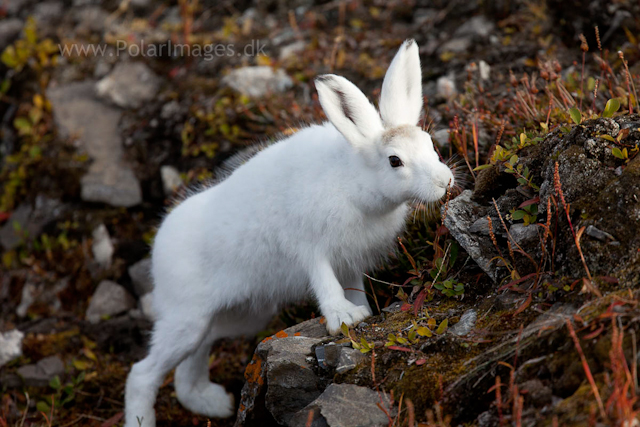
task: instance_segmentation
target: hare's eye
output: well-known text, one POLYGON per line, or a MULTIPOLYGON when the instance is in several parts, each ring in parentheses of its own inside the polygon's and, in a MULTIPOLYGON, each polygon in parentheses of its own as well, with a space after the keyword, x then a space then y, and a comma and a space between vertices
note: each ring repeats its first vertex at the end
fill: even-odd
POLYGON ((399 157, 395 156, 390 156, 389 159, 390 165, 394 168, 396 168, 404 165, 402 161, 399 157))

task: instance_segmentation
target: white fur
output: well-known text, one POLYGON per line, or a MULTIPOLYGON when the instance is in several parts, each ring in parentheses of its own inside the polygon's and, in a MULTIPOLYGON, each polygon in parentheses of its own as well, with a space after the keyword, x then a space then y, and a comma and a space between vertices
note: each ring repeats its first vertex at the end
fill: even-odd
POLYGON ((415 87, 421 93, 421 78, 417 46, 411 40, 402 46, 385 78, 380 106, 385 127, 375 109, 352 83, 339 76, 322 76, 316 83, 322 106, 331 122, 308 127, 266 148, 235 170, 226 180, 185 200, 166 217, 156 236, 152 254, 153 299, 157 316, 149 356, 133 366, 126 384, 126 427, 155 426, 154 404, 157 391, 167 373, 176 366, 175 383, 178 399, 186 408, 209 417, 227 417, 234 414, 234 401, 219 385, 209 382, 207 362, 211 344, 218 338, 258 333, 283 303, 300 300, 310 293, 317 299, 330 333, 337 333, 342 322, 353 326, 372 314, 364 292, 362 273, 374 267, 391 249, 406 220, 409 200, 435 201, 441 198, 454 180, 450 170, 440 162, 428 134, 416 127, 422 105, 421 95, 417 105, 415 87), (398 156, 405 166, 391 168, 388 156, 398 156), (391 93, 385 88, 412 88, 391 93))

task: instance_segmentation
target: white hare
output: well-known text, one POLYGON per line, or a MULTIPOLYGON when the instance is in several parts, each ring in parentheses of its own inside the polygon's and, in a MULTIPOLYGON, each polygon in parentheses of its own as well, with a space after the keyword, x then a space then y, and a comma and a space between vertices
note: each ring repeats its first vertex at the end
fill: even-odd
POLYGON ((174 381, 179 402, 191 411, 209 417, 228 417, 234 414, 234 400, 223 387, 208 380, 208 362, 211 345, 216 339, 257 333, 283 303, 299 300, 310 294, 316 298, 330 334, 338 332, 342 322, 354 326, 371 314, 363 286, 363 272, 374 267, 393 247, 396 238, 405 226, 409 200, 436 201, 442 198, 454 179, 449 167, 440 162, 429 135, 417 126, 423 105, 419 52, 414 40, 406 40, 392 62, 382 85, 379 114, 363 93, 347 79, 334 75, 319 76, 315 82, 321 105, 330 122, 308 127, 262 150, 221 183, 186 199, 166 217, 156 236, 152 254, 153 297, 156 319, 149 356, 132 367, 126 386, 126 427, 155 426, 154 405, 158 389, 168 371, 177 366, 174 381))

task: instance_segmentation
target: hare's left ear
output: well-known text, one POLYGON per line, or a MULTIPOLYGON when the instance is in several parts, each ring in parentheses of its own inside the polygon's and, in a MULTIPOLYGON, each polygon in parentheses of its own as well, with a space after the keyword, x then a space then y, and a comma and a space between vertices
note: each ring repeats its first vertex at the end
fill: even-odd
POLYGON ((421 68, 418 47, 414 39, 409 39, 404 42, 389 67, 383 82, 379 106, 382 119, 386 128, 390 128, 405 124, 418 125, 423 104, 421 68))

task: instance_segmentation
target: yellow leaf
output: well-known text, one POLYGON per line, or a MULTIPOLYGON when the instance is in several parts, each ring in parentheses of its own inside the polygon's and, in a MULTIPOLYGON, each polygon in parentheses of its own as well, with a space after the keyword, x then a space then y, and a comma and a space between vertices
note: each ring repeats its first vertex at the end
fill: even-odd
POLYGON ((83 354, 89 359, 93 361, 97 361, 97 358, 94 352, 88 348, 87 349, 86 347, 82 349, 83 354))
POLYGON ((72 363, 75 368, 82 371, 87 369, 91 366, 89 362, 75 359, 72 363))
POLYGON ((441 335, 442 334, 445 332, 448 326, 448 319, 444 319, 437 328, 436 333, 437 334, 441 335))

